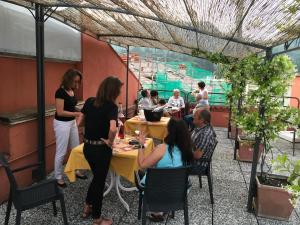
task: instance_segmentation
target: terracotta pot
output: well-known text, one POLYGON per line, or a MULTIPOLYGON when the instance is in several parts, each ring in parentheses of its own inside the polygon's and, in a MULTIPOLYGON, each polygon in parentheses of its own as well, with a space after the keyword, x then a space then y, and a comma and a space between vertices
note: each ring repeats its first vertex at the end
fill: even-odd
MULTIPOLYGON (((239 148, 237 152, 237 160, 245 162, 252 162, 253 160, 253 155, 255 142, 254 140, 246 139, 241 139, 241 136, 238 136, 239 148)), ((263 151, 264 147, 264 145, 262 144, 260 144, 259 148, 258 161, 263 151)))
MULTIPOLYGON (((285 220, 288 221, 290 216, 294 209, 294 208, 290 201, 291 194, 290 194, 284 189, 280 187, 276 187, 265 185, 260 183, 259 179, 256 176, 257 188, 257 196, 255 199, 255 205, 257 216, 281 220, 285 220)), ((280 176, 273 176, 279 179, 284 179, 280 176)))
POLYGON ((211 123, 213 126, 220 127, 225 127, 225 129, 228 125, 228 123, 229 115, 228 108, 224 106, 211 106, 211 123))
MULTIPOLYGON (((233 123, 231 126, 230 137, 230 139, 235 139, 236 137, 236 127, 233 123)), ((242 135, 243 133, 242 129, 240 128, 238 128, 238 135, 242 135)))

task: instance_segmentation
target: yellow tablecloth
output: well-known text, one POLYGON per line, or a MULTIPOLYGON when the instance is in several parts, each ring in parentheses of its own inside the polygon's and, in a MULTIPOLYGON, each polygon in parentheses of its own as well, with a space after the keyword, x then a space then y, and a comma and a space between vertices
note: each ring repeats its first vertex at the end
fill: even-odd
MULTIPOLYGON (((128 142, 128 138, 120 140, 120 144, 117 144, 113 154, 112 161, 111 159, 110 169, 114 171, 116 174, 121 176, 134 184, 134 171, 138 169, 138 165, 137 160, 138 150, 136 149, 131 150, 127 151, 121 150, 126 144, 128 142)), ((80 169, 86 169, 90 170, 89 165, 84 156, 83 151, 83 143, 73 149, 71 152, 64 171, 70 182, 76 181, 75 170, 80 169)), ((145 154, 149 154, 152 150, 154 146, 153 140, 151 138, 147 139, 145 145, 145 154)))
POLYGON ((126 121, 124 125, 125 129, 125 133, 133 135, 135 131, 135 130, 139 130, 139 129, 144 131, 147 132, 149 137, 156 138, 162 140, 166 137, 167 133, 167 125, 169 121, 170 118, 166 117, 162 117, 160 122, 149 122, 141 120, 136 116, 126 121))

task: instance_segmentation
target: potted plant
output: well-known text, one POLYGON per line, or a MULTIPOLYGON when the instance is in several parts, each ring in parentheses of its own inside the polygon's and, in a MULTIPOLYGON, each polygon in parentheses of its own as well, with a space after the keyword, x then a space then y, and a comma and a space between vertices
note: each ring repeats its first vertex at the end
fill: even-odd
POLYGON ((290 160, 286 154, 282 155, 278 155, 276 159, 272 161, 273 170, 279 173, 284 174, 284 176, 276 175, 270 175, 268 179, 269 185, 262 184, 259 178, 257 178, 258 191, 256 200, 257 208, 257 215, 264 217, 270 217, 276 219, 284 220, 288 220, 296 205, 300 196, 300 160, 296 160, 294 161, 290 160))
MULTIPOLYGON (((283 188, 279 187, 283 184, 282 177, 273 176, 270 171, 265 171, 266 158, 268 153, 272 152, 271 141, 277 138, 278 133, 285 128, 287 119, 288 120, 296 110, 282 106, 282 97, 287 91, 290 83, 295 73, 295 68, 290 58, 285 55, 279 55, 268 61, 259 57, 253 58, 253 69, 249 70, 250 83, 254 85, 256 88, 249 91, 246 98, 245 98, 243 107, 250 110, 245 110, 242 117, 241 115, 238 119, 238 123, 248 134, 253 135, 256 139, 256 145, 260 142, 263 144, 264 148, 261 156, 260 173, 257 174, 256 182, 257 188, 257 194, 254 203, 257 214, 266 217, 280 219, 287 219, 287 215, 290 210, 284 215, 280 215, 278 211, 284 212, 286 210, 277 204, 266 204, 272 200, 261 198, 268 195, 266 194, 275 188, 278 190, 278 196, 273 192, 271 192, 272 198, 277 199, 282 199, 283 188)), ((250 192, 252 188, 250 185, 250 192)))
MULTIPOLYGON (((237 153, 237 160, 245 162, 252 162, 253 160, 253 154, 255 142, 255 137, 251 136, 243 135, 238 135, 238 139, 239 145, 237 153)), ((259 159, 263 151, 264 147, 265 146, 261 143, 259 146, 259 150, 258 159, 259 159)))

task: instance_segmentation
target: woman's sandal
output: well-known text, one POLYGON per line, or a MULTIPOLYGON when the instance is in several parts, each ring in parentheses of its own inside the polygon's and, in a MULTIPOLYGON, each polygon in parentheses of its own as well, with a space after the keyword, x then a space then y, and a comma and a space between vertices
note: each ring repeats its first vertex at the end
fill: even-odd
POLYGON ((100 217, 102 218, 93 221, 93 225, 112 225, 113 222, 112 219, 106 218, 104 217, 100 217))
POLYGON ((90 205, 85 204, 84 207, 84 208, 82 216, 84 219, 89 217, 91 215, 92 211, 92 206, 90 205))
POLYGON ((152 213, 148 216, 149 220, 151 220, 153 222, 160 222, 164 221, 164 216, 162 215, 157 215, 152 213))

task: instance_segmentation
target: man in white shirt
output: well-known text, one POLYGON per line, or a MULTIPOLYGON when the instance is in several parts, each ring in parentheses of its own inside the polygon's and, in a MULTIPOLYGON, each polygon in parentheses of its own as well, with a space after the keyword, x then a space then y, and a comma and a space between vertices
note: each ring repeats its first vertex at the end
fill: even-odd
POLYGON ((168 101, 168 105, 174 107, 178 107, 180 109, 186 108, 185 107, 184 99, 180 96, 180 91, 178 89, 174 89, 173 92, 173 96, 170 97, 168 101))
POLYGON ((141 109, 151 109, 155 108, 155 107, 152 102, 150 97, 150 93, 149 90, 143 90, 141 92, 142 98, 139 102, 138 105, 140 110, 141 109))

